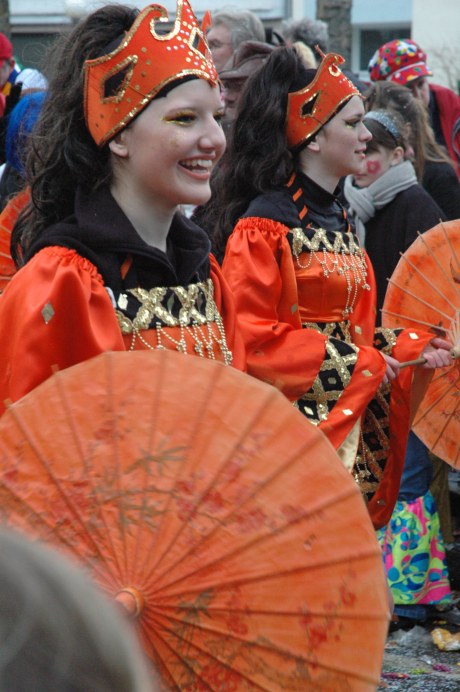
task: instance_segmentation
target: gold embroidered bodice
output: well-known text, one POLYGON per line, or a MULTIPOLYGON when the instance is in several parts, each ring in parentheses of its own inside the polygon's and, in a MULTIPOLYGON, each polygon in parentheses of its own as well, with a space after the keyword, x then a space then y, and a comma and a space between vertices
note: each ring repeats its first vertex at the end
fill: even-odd
POLYGON ((128 339, 128 349, 143 348, 159 349, 164 348, 174 349, 184 353, 190 353, 206 358, 222 360, 229 366, 232 360, 232 354, 227 345, 223 322, 214 299, 214 288, 212 279, 206 281, 179 287, 158 287, 148 290, 141 288, 130 289, 118 296, 116 313, 121 332, 128 339))

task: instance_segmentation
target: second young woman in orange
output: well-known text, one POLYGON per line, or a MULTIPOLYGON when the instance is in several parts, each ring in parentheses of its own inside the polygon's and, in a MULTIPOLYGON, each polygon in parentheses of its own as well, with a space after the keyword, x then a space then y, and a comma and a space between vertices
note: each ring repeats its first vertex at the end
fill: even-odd
POLYGON ((221 166, 217 190, 211 205, 218 213, 216 244, 227 245, 223 270, 234 294, 247 349, 248 372, 278 387, 310 421, 324 431, 354 475, 369 504, 370 513, 376 527, 385 524, 396 500, 414 397, 410 398, 414 368, 399 369, 399 362, 424 354, 427 362, 419 371, 414 394, 431 368, 449 363, 448 344, 426 333, 384 330, 375 334, 375 283, 368 257, 360 247, 344 209, 335 194, 340 178, 360 170, 370 133, 363 124, 364 109, 361 95, 339 68, 343 58, 330 53, 324 57, 317 71, 306 70, 294 50, 280 47, 248 83, 241 101, 230 144, 221 166))

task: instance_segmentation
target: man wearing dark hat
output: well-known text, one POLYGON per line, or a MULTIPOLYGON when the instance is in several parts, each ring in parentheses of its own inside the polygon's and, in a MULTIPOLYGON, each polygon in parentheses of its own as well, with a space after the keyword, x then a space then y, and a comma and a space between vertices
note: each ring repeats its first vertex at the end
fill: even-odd
POLYGON ((242 91, 247 79, 261 67, 270 54, 276 47, 267 43, 256 41, 244 41, 238 47, 219 75, 224 87, 223 97, 225 106, 224 125, 227 129, 234 120, 236 116, 238 102, 242 91))

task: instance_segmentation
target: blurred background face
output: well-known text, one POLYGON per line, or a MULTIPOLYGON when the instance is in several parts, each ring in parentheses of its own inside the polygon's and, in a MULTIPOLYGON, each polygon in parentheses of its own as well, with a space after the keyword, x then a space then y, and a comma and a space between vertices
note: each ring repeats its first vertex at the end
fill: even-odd
POLYGON ((224 90, 223 93, 223 98, 225 109, 224 118, 224 122, 226 126, 231 124, 235 120, 239 98, 246 82, 246 78, 242 78, 240 79, 231 79, 223 81, 224 90))
POLYGON ((415 98, 419 99, 427 107, 429 106, 430 96, 429 85, 426 77, 421 77, 414 80, 409 81, 406 86, 410 88, 411 91, 415 98))
POLYGON ((4 86, 8 79, 12 70, 12 61, 7 59, 1 61, 0 72, 0 90, 4 86))
POLYGON ((379 178, 391 167, 393 159, 393 151, 380 146, 377 147, 370 150, 366 150, 364 159, 362 162, 361 170, 354 176, 356 185, 361 188, 367 187, 377 180, 379 178))
POLYGON ((211 28, 207 34, 207 41, 217 70, 219 73, 232 56, 233 54, 233 48, 230 31, 227 27, 222 24, 219 24, 211 28))

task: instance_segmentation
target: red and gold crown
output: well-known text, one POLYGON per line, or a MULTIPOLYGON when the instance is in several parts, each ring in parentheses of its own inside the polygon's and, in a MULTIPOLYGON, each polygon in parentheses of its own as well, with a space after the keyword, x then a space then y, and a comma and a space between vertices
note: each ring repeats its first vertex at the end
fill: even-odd
POLYGON ((289 148, 296 148, 317 132, 334 114, 343 102, 348 100, 354 95, 361 95, 356 87, 342 72, 339 67, 345 60, 339 54, 329 53, 324 55, 321 63, 312 82, 298 91, 289 93, 288 98, 286 125, 286 134, 289 148), (307 113, 306 104, 310 104, 307 113))
POLYGON ((214 85, 218 83, 217 72, 205 36, 210 20, 210 14, 206 13, 201 28, 187 0, 177 0, 176 18, 172 30, 167 34, 157 34, 157 22, 168 22, 168 14, 165 8, 159 5, 150 5, 141 12, 116 49, 104 56, 85 62, 85 89, 84 104, 86 123, 95 142, 101 147, 129 123, 155 96, 164 86, 175 80, 188 76, 194 76, 204 79, 214 85), (115 93, 107 93, 107 82, 118 75, 122 75, 120 86, 115 93))

